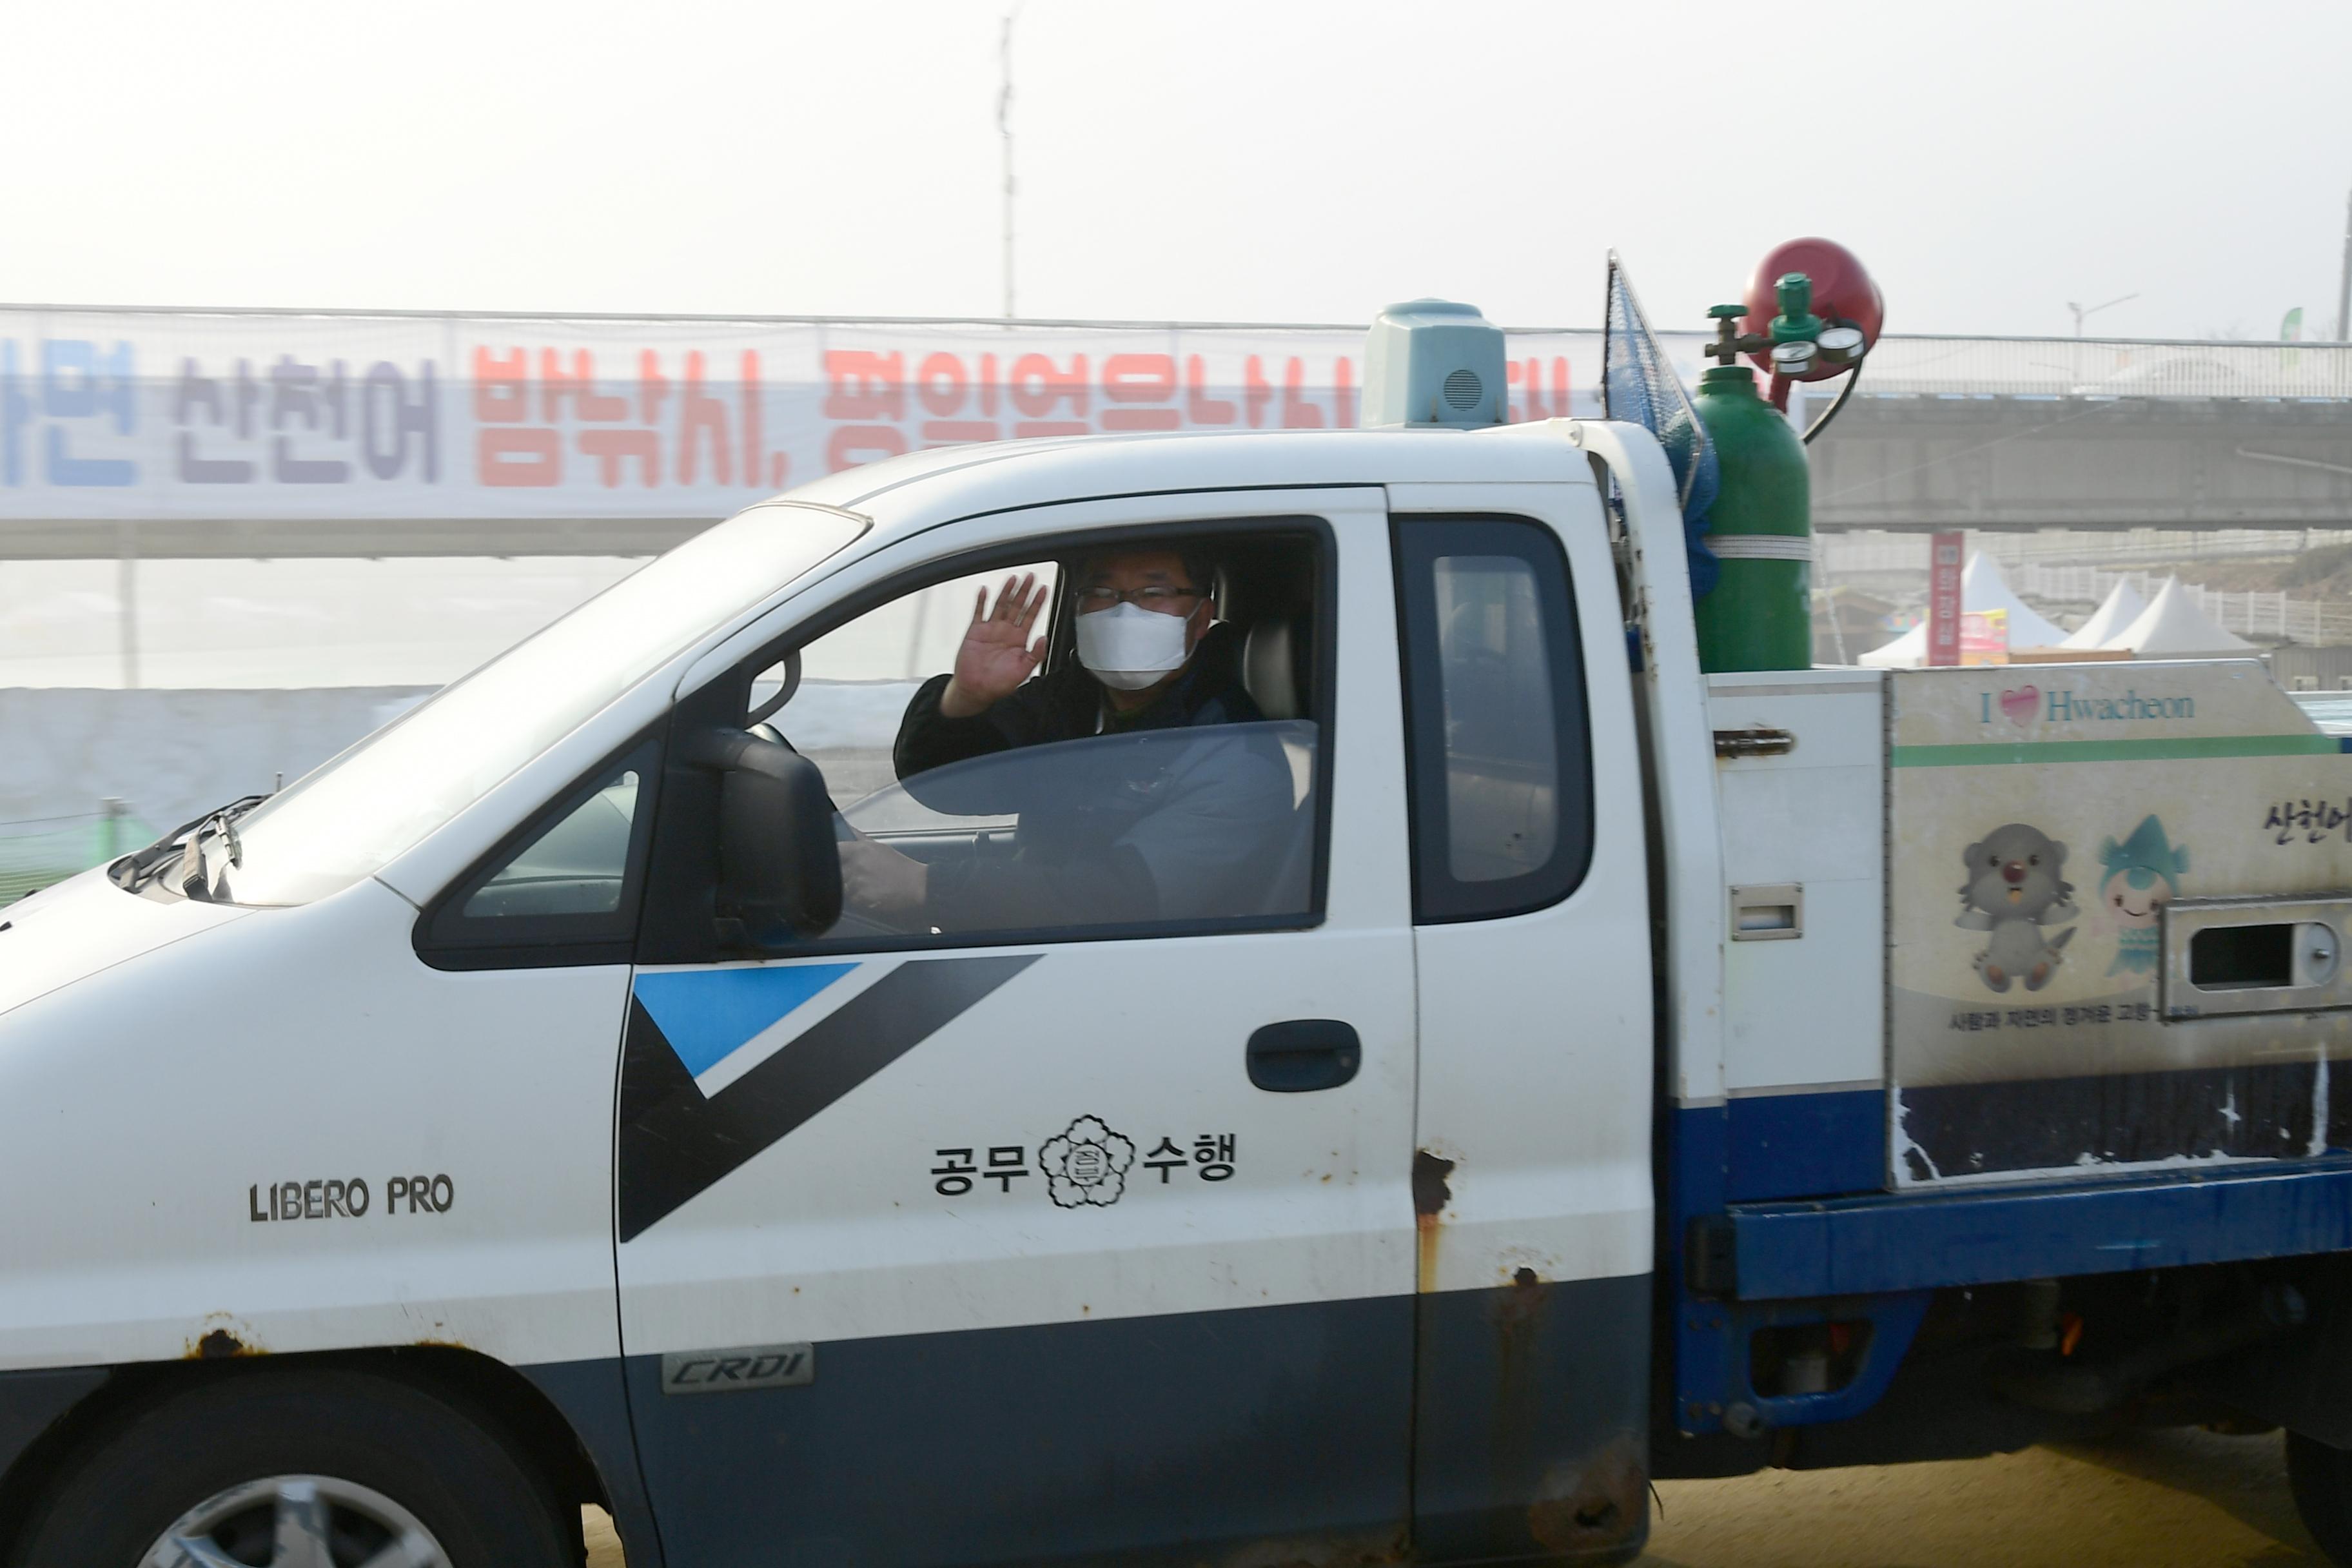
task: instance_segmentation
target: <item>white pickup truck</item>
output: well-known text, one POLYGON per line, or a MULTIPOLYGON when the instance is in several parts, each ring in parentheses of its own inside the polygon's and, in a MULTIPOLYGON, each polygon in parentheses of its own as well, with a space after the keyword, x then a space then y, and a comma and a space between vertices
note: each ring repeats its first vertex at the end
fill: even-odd
POLYGON ((2115 1420, 2284 1422, 2307 1514, 2343 1562, 2352 1496, 2352 1295, 2332 1255, 2352 1247, 2351 1095, 2326 1076, 2352 1018, 2332 947, 2352 881, 2338 753, 2252 664, 1702 675, 1673 474, 1639 428, 1559 420, 1514 426, 1087 438, 932 451, 842 474, 747 510, 671 552, 298 783, 0 911, 0 1560, 23 1568, 548 1568, 580 1561, 580 1505, 609 1510, 634 1568, 1097 1563, 1247 1565, 1626 1561, 1645 1538, 1649 1477, 1989 1452, 2115 1420), (1091 732, 911 767, 906 715, 938 696, 983 584, 1037 574, 1038 682, 1070 681, 1097 564, 1158 552, 1206 624, 1187 666, 1240 692, 1216 723, 1157 724, 1106 704, 1091 732))

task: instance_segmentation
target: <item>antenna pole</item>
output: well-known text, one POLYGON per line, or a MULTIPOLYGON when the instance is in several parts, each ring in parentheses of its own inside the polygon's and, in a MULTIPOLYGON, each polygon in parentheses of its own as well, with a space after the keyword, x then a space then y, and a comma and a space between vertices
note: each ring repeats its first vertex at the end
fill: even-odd
POLYGON ((2344 257, 2340 274, 2337 323, 2337 342, 2352 342, 2352 196, 2348 196, 2344 257))
POLYGON ((1015 258, 1013 142, 1010 121, 1013 89, 1011 46, 1014 21, 1018 13, 1018 5, 1002 18, 1000 47, 1001 85, 998 115, 1003 157, 1002 220, 1002 314, 1008 321, 1015 315, 1015 258))

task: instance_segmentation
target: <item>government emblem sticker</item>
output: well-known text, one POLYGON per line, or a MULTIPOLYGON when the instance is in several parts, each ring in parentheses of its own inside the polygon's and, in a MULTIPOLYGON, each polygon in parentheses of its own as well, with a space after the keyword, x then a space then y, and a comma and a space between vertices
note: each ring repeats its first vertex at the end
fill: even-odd
POLYGON ((1134 1164, 1135 1147, 1131 1141, 1109 1129, 1098 1117, 1082 1115, 1063 1132, 1040 1147, 1039 1167, 1048 1178, 1051 1201, 1059 1207, 1075 1209, 1084 1206, 1110 1206, 1123 1195, 1125 1173, 1134 1164))

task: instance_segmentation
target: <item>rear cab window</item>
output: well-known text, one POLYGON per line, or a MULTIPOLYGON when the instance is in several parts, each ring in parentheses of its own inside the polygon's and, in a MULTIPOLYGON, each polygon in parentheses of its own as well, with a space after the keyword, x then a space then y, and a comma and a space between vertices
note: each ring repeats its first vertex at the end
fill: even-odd
POLYGON ((1537 910, 1567 897, 1583 879, 1592 847, 1591 761, 1580 634, 1565 554, 1549 529, 1529 520, 1498 517, 1409 517, 1395 521, 1405 680, 1415 914, 1417 923, 1493 918, 1537 910))

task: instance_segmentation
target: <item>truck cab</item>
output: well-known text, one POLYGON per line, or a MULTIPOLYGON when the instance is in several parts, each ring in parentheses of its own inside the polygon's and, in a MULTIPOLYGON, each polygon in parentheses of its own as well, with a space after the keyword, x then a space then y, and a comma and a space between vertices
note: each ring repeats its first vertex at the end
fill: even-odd
MULTIPOLYGON (((1620 540, 1580 427, 1536 426, 1032 442, 920 454, 833 477, 710 529, 268 801, 242 804, 0 915, 0 1160, 19 1199, 0 1286, 0 1452, 17 1563, 260 1562, 283 1531, 461 1565, 576 1561, 578 1503, 609 1508, 634 1564, 1622 1560, 1645 1531, 1656 1301, 1654 828, 1620 540), (1184 676, 1237 694, 1221 724, 1163 725, 1104 710, 1092 732, 909 767, 910 714, 1013 577, 1039 584, 1034 682, 1070 679, 1087 574, 1143 555, 1172 562, 1195 633, 1184 676)), ((1633 457, 1629 487, 1664 472, 1654 447, 1586 426, 1633 457)))

